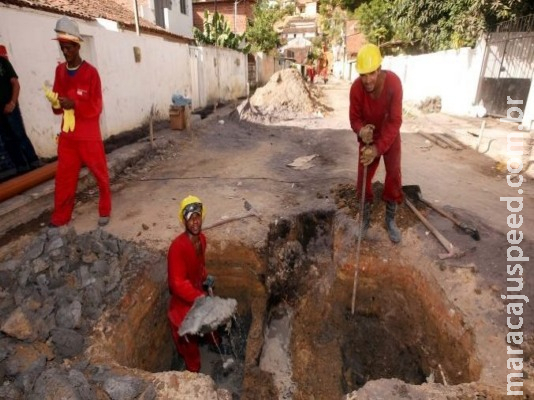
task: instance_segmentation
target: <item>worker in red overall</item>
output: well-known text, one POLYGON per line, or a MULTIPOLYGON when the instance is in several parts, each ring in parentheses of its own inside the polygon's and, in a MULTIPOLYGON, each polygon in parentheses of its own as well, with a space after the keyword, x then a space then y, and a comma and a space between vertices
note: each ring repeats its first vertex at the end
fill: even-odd
MULTIPOLYGON (((205 215, 205 209, 200 199, 195 196, 188 196, 180 203, 179 217, 186 230, 174 239, 168 251, 168 281, 170 296, 168 311, 168 317, 170 324, 174 343, 178 352, 184 359, 187 371, 199 372, 201 365, 201 359, 199 347, 200 337, 196 335, 189 335, 179 336, 178 331, 183 321, 196 299, 207 295, 206 291, 214 285, 214 277, 208 275, 205 266, 206 236, 201 232, 203 219, 205 215)), ((206 335, 208 339, 219 342, 220 336, 206 335)))
POLYGON ((382 198, 386 203, 386 225, 389 236, 392 242, 397 243, 401 241, 401 234, 395 222, 395 216, 397 205, 403 201, 403 197, 401 177, 401 146, 400 129, 402 122, 402 100, 403 94, 401 82, 395 73, 381 69, 382 58, 379 48, 371 43, 362 47, 358 53, 356 64, 357 71, 360 75, 353 83, 350 90, 350 97, 349 116, 352 129, 357 135, 360 147, 359 156, 357 186, 357 192, 361 193, 364 167, 367 166, 364 213, 363 218, 363 229, 364 235, 369 227, 371 205, 373 201, 372 180, 379 165, 380 159, 384 159, 386 174, 382 198))
POLYGON ((59 226, 67 224, 71 220, 80 168, 85 164, 95 178, 99 189, 99 218, 98 223, 101 227, 109 222, 111 211, 111 196, 108 171, 105 152, 100 131, 99 118, 102 111, 102 94, 100 78, 97 69, 80 57, 80 44, 82 40, 77 23, 70 18, 62 17, 57 22, 55 30, 61 51, 65 58, 66 62, 59 64, 56 69, 53 90, 45 86, 45 95, 52 105, 53 113, 63 115, 62 128, 58 140, 58 163, 55 181, 54 211, 51 217, 51 226, 59 226))

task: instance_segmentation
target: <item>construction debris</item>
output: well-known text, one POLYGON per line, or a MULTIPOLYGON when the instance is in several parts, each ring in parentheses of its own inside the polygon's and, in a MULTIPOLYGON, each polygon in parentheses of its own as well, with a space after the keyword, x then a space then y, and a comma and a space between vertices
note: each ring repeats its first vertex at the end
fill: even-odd
POLYGON ((245 120, 253 122, 269 122, 280 121, 313 116, 317 117, 322 115, 330 109, 319 102, 319 95, 316 88, 312 89, 307 85, 304 79, 298 71, 292 68, 288 68, 275 73, 271 78, 266 85, 257 89, 253 96, 248 99, 238 106, 237 111, 240 120, 245 120))
POLYGON ((234 316, 237 311, 237 301, 234 299, 224 299, 216 296, 212 297, 205 296, 197 299, 183 321, 178 332, 180 336, 188 334, 204 334, 215 330, 220 326, 226 324, 234 316))
POLYGON ((312 154, 314 155, 302 156, 297 158, 286 166, 291 167, 296 170, 305 170, 310 168, 313 167, 313 163, 310 162, 317 157, 318 157, 318 154, 312 154))

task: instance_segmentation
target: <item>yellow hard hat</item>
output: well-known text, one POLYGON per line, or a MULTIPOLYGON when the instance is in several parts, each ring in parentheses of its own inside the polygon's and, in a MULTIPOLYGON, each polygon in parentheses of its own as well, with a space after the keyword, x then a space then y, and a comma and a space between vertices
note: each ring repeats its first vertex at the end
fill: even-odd
POLYGON ((205 215, 205 208, 203 205, 201 200, 197 197, 192 195, 189 195, 183 199, 180 204, 179 217, 180 221, 185 224, 185 221, 189 219, 194 213, 199 213, 203 220, 205 215))
POLYGON ((380 66, 382 62, 382 58, 379 47, 373 44, 365 44, 359 51, 357 55, 356 69, 359 74, 365 74, 373 72, 377 70, 380 66))

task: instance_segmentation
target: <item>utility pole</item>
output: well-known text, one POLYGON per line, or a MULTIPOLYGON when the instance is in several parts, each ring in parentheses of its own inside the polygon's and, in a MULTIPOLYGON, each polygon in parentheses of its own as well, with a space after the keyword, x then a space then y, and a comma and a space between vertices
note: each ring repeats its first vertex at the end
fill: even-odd
POLYGON ((234 3, 234 34, 236 33, 236 24, 237 14, 237 10, 238 0, 235 0, 234 3))
POLYGON ((137 0, 133 0, 134 10, 135 24, 137 37, 138 36, 140 35, 139 21, 138 8, 138 4, 137 0))

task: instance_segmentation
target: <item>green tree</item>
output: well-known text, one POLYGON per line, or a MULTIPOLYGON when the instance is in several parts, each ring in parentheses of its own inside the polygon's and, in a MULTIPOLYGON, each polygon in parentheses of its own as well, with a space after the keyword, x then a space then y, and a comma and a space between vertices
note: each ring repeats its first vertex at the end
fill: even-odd
POLYGON ((247 53, 250 51, 250 44, 243 45, 245 41, 244 35, 235 34, 230 28, 227 22, 222 15, 216 12, 211 16, 208 10, 205 10, 204 15, 204 22, 202 31, 194 27, 193 30, 193 35, 197 45, 213 45, 232 49, 247 53))
POLYGON ((362 30, 371 42, 381 44, 385 42, 396 41, 405 52, 422 52, 435 51, 468 46, 474 46, 484 32, 495 27, 497 23, 534 12, 534 2, 526 0, 424 0, 420 1, 408 0, 371 0, 357 8, 356 15, 362 30))
POLYGON ((369 42, 379 45, 392 40, 394 36, 394 28, 392 22, 392 16, 394 12, 394 7, 392 2, 384 0, 372 0, 363 4, 356 9, 355 14, 359 26, 369 42))
POLYGON ((346 19, 347 21, 347 11, 343 9, 343 0, 324 0, 320 2, 319 9, 319 30, 321 34, 319 39, 320 43, 314 42, 314 49, 321 54, 324 48, 331 48, 336 45, 340 45, 344 42, 346 19))
POLYGON ((274 27, 276 22, 280 21, 286 15, 290 14, 294 8, 287 8, 281 9, 278 5, 273 7, 269 6, 269 2, 266 0, 261 0, 254 6, 253 13, 253 18, 249 22, 245 35, 247 40, 251 45, 253 51, 260 51, 268 53, 277 48, 280 44, 279 36, 274 27))

